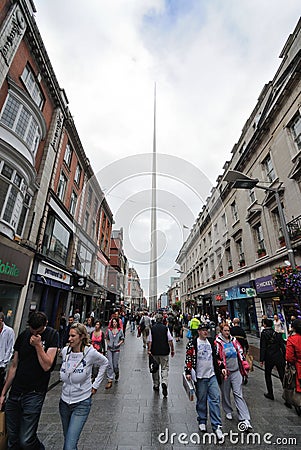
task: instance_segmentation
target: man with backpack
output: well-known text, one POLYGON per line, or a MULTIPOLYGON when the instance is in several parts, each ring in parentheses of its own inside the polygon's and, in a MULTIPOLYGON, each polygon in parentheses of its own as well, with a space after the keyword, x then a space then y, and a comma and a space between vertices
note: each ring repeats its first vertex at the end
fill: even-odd
POLYGON ((274 366, 276 366, 279 376, 281 383, 283 382, 284 373, 285 369, 285 354, 286 350, 285 343, 283 339, 281 334, 276 332, 273 328, 273 319, 264 318, 262 322, 264 328, 261 334, 260 341, 260 365, 263 367, 264 364, 265 376, 265 380, 267 389, 267 393, 264 393, 264 395, 267 399, 274 400, 273 388, 272 379, 272 370, 274 366))

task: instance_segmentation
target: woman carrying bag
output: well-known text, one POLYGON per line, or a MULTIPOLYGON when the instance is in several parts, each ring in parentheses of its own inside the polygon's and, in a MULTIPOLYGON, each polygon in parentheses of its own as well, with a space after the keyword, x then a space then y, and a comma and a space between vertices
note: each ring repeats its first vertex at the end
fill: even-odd
MULTIPOLYGON (((295 392, 299 394, 301 399, 301 319, 296 319, 291 323, 292 330, 291 334, 288 338, 286 348, 286 361, 294 366, 296 370, 295 388, 295 392)), ((300 406, 294 405, 298 414, 301 415, 301 410, 300 406)))
POLYGON ((244 356, 242 348, 236 339, 230 335, 230 330, 229 325, 225 323, 226 324, 220 324, 220 332, 216 339, 215 343, 217 350, 217 357, 222 376, 221 390, 222 398, 222 405, 227 419, 232 420, 232 410, 230 394, 232 389, 235 405, 238 412, 238 418, 241 423, 239 426, 239 431, 245 431, 252 428, 250 421, 250 414, 246 403, 243 397, 242 388, 243 381, 246 381, 249 370, 249 366, 244 356))

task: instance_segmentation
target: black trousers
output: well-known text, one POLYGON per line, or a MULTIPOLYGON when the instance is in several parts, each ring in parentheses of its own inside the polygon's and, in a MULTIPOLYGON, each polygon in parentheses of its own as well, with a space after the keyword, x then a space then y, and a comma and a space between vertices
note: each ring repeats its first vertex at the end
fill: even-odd
POLYGON ((3 387, 5 383, 6 372, 4 367, 0 367, 0 394, 1 394, 3 387))
POLYGON ((276 366, 279 376, 281 383, 283 382, 285 367, 285 361, 283 360, 277 360, 279 361, 272 360, 268 360, 266 361, 265 362, 265 380, 267 389, 267 393, 271 396, 273 396, 272 372, 273 367, 276 366))

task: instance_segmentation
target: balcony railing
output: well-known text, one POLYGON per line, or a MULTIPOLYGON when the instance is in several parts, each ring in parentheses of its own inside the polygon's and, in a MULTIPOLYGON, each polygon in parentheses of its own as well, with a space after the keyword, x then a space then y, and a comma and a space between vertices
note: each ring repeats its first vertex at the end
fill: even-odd
POLYGON ((301 239, 301 216, 298 216, 298 217, 294 219, 287 224, 289 235, 291 240, 294 241, 300 239, 301 239))

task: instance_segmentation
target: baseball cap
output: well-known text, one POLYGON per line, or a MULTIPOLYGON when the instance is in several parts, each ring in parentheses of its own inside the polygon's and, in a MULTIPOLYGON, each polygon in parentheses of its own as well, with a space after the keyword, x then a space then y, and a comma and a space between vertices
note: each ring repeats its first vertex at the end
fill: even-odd
POLYGON ((205 323, 201 323, 198 327, 199 330, 204 329, 209 330, 209 326, 205 323))

